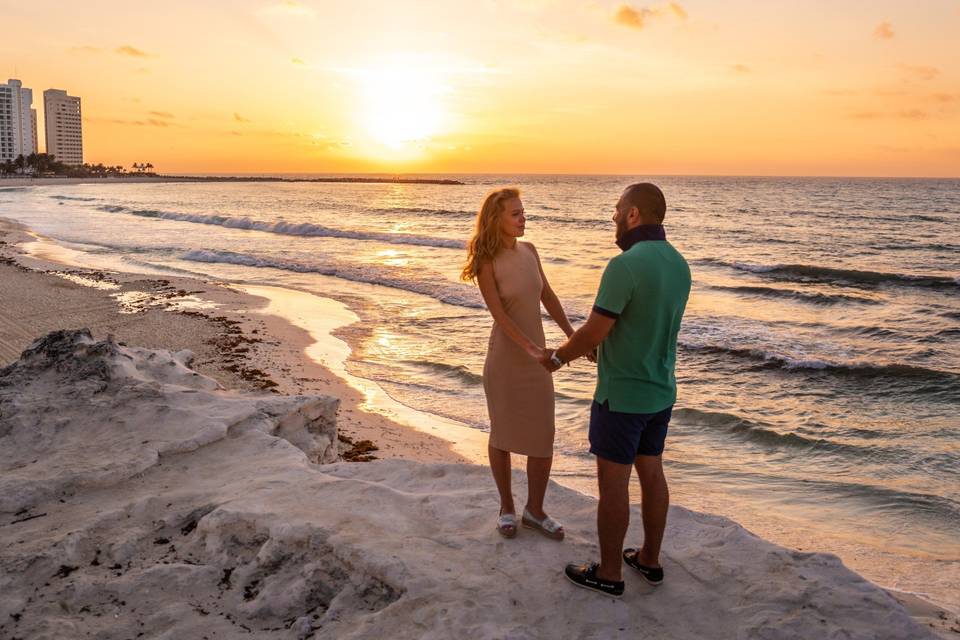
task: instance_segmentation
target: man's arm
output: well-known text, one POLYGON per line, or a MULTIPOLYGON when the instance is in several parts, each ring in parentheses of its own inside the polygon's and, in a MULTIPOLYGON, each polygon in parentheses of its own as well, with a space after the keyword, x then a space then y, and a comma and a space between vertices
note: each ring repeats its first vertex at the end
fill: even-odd
MULTIPOLYGON (((569 362, 593 351, 607 336, 616 322, 616 318, 599 313, 593 310, 585 324, 575 331, 566 342, 556 350, 557 357, 565 362, 569 362)), ((554 352, 548 349, 540 361, 552 371, 558 368, 551 363, 550 359, 554 352)))

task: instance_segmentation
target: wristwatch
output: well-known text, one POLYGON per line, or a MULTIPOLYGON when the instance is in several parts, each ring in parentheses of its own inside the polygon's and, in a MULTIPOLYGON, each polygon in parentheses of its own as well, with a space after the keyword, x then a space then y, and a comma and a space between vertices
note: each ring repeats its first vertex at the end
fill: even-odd
POLYGON ((556 350, 552 354, 550 359, 552 364, 559 368, 566 364, 558 355, 556 350))

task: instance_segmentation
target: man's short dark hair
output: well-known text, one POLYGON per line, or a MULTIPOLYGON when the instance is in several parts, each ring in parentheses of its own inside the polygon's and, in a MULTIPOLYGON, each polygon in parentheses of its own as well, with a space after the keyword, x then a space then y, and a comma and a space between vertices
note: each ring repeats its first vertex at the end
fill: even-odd
POLYGON ((628 205, 637 207, 644 220, 661 224, 664 220, 666 209, 665 197, 660 188, 651 183, 636 183, 627 187, 624 193, 625 200, 628 205))

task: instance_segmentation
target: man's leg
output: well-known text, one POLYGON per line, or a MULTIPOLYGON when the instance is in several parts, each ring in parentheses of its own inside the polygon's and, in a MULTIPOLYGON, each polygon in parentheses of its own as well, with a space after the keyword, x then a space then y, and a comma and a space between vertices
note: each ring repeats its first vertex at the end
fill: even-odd
POLYGON ((665 530, 669 503, 669 492, 662 465, 662 455, 653 456, 639 455, 635 458, 635 465, 640 481, 642 493, 642 514, 644 533, 644 543, 637 555, 637 561, 642 565, 656 568, 660 567, 659 558, 661 546, 665 530))
POLYGON ((605 580, 622 581, 621 569, 623 542, 629 523, 629 483, 632 470, 630 464, 620 464, 597 456, 599 488, 599 499, 597 523, 601 555, 600 566, 596 575, 605 580))

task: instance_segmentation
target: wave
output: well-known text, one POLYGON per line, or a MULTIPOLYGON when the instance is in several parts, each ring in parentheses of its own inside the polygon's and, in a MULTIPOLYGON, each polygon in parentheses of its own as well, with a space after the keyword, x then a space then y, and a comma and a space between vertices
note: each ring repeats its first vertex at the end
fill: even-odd
POLYGON ((911 244, 900 243, 891 243, 887 244, 873 244, 868 246, 872 249, 886 251, 932 251, 955 252, 960 251, 960 245, 945 243, 911 244))
POLYGON ((483 376, 472 372, 465 366, 461 365, 455 365, 444 363, 425 360, 403 360, 400 364, 405 364, 424 367, 441 374, 453 377, 470 385, 478 385, 482 384, 483 376))
MULTIPOLYGON (((795 433, 783 433, 772 428, 736 415, 720 412, 703 411, 691 408, 681 407, 673 411, 673 417, 678 423, 724 430, 743 439, 768 448, 796 448, 846 454, 859 458, 879 452, 876 447, 867 447, 835 442, 822 438, 812 438, 795 433)), ((901 453, 897 451, 897 455, 902 457, 901 453)))
POLYGON ((960 286, 960 277, 901 274, 798 264, 784 264, 768 265, 731 262, 710 258, 699 260, 700 263, 718 265, 752 273, 803 282, 840 282, 855 285, 867 285, 894 284, 908 286, 953 289, 960 286))
POLYGON ((360 210, 375 213, 386 214, 390 215, 397 214, 407 215, 412 214, 418 214, 430 216, 444 217, 448 217, 460 219, 471 219, 476 217, 477 211, 471 211, 451 209, 435 209, 415 207, 400 207, 384 208, 366 209, 361 207, 360 210))
POLYGON ((918 527, 920 518, 936 524, 937 529, 953 534, 960 514, 960 504, 950 498, 933 494, 890 488, 871 483, 872 478, 862 482, 845 480, 831 480, 818 477, 780 475, 764 470, 758 471, 746 466, 737 470, 727 469, 718 472, 713 465, 671 458, 670 466, 690 474, 699 474, 709 478, 719 475, 728 481, 734 476, 739 482, 758 483, 768 492, 777 491, 786 496, 798 490, 805 500, 815 499, 811 492, 817 492, 832 502, 840 500, 850 500, 870 506, 871 510, 904 516, 903 526, 918 527))
POLYGON ((403 273, 375 267, 357 267, 340 265, 306 264, 293 261, 262 257, 228 251, 196 249, 187 252, 180 257, 184 260, 198 262, 235 264, 249 267, 270 268, 301 273, 315 273, 353 281, 383 286, 428 296, 446 304, 477 309, 485 308, 476 290, 462 285, 451 285, 445 281, 431 282, 420 279, 404 278, 403 273))
POLYGON ((839 294, 830 294, 783 289, 759 286, 734 286, 710 285, 711 289, 727 291, 765 297, 793 299, 814 304, 827 305, 846 303, 873 304, 881 304, 880 300, 858 296, 839 294))
POLYGON ((282 220, 273 222, 257 220, 246 217, 237 217, 209 214, 193 214, 155 210, 145 210, 133 209, 119 205, 101 205, 98 210, 113 213, 126 213, 135 216, 200 224, 302 237, 330 237, 377 241, 386 243, 462 249, 466 246, 464 240, 405 234, 382 233, 332 228, 310 223, 293 223, 282 220))
POLYGON ((83 201, 88 202, 97 200, 97 198, 91 197, 68 196, 62 195, 53 195, 48 197, 52 198, 50 199, 69 201, 83 201))
POLYGON ((677 344, 687 351, 737 357, 755 362, 766 368, 815 372, 821 371, 841 375, 867 377, 889 377, 903 379, 938 381, 946 382, 955 385, 960 385, 960 374, 899 363, 887 364, 861 363, 837 363, 814 358, 801 359, 768 352, 763 350, 696 343, 680 340, 677 344))

